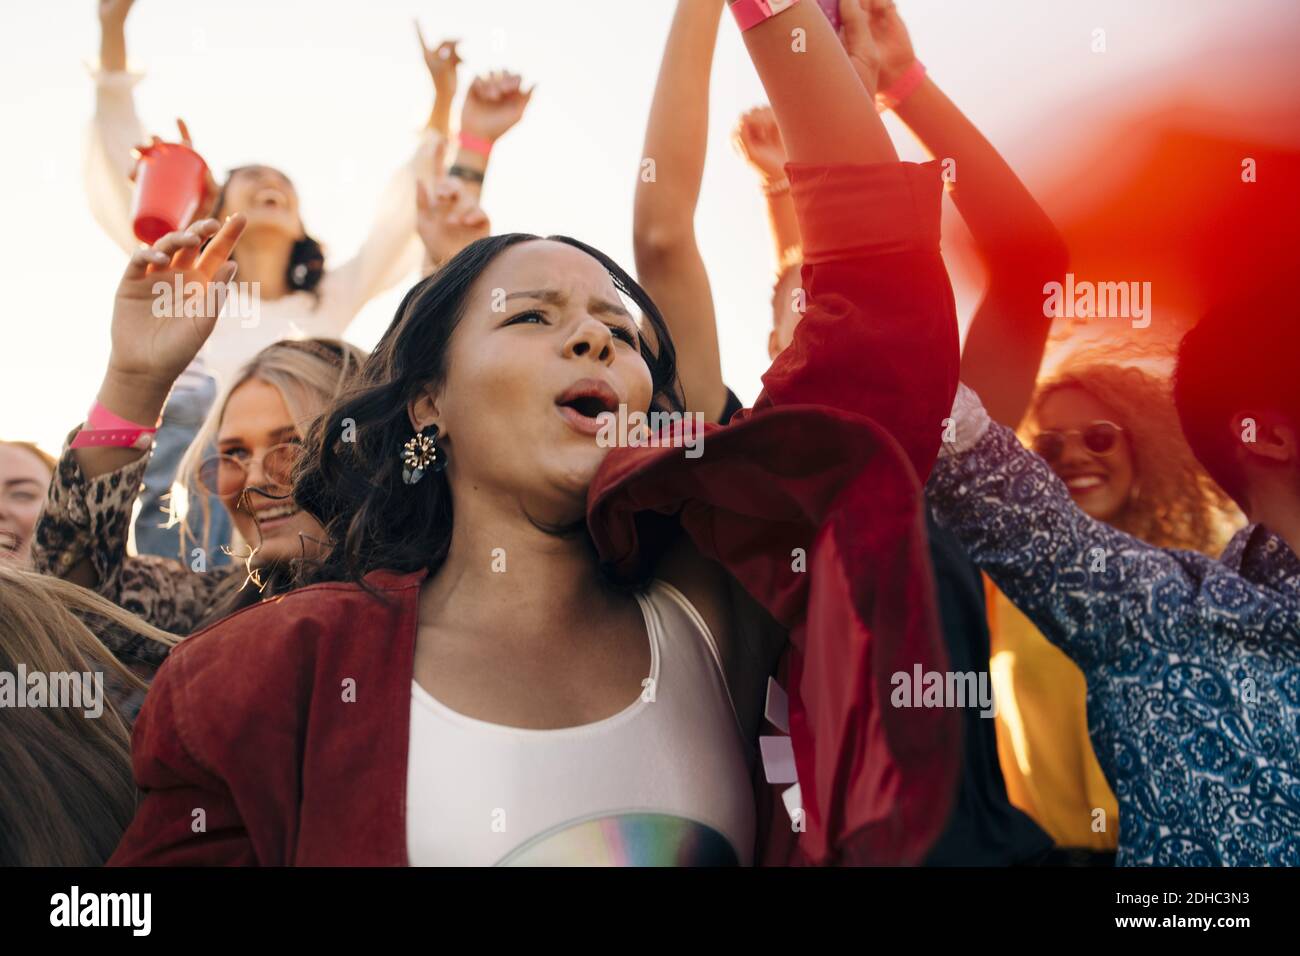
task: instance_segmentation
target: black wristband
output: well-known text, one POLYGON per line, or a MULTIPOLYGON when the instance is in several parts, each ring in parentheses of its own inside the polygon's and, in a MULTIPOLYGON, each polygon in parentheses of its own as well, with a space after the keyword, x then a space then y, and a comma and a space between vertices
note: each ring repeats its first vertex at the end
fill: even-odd
POLYGON ((482 184, 485 178, 483 173, 462 165, 457 164, 451 166, 447 171, 447 175, 471 182, 482 184))

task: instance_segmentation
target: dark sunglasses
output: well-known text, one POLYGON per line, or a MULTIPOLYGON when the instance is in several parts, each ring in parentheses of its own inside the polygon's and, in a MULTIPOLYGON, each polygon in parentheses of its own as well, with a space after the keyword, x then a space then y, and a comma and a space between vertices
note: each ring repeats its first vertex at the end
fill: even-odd
MULTIPOLYGON (((247 482, 250 467, 256 458, 219 454, 201 461, 197 475, 198 484, 208 493, 222 497, 233 495, 243 490, 247 482)), ((303 445, 295 443, 283 443, 270 448, 261 459, 262 471, 269 485, 287 488, 291 487, 293 471, 302 454, 303 445)))
POLYGON ((1105 456, 1114 453, 1124 429, 1112 422, 1102 420, 1091 423, 1084 428, 1065 431, 1050 430, 1039 432, 1034 438, 1032 443, 1033 451, 1050 464, 1059 459, 1064 452, 1070 436, 1080 436, 1085 449, 1094 455, 1105 456))

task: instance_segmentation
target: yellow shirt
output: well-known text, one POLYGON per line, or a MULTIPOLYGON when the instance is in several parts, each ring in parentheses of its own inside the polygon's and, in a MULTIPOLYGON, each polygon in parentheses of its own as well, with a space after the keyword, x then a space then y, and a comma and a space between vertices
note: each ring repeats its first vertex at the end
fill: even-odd
POLYGON ((1118 803, 1105 779, 1092 748, 1087 729, 1085 679, 1076 665, 1049 641, 986 577, 985 581, 991 640, 991 677, 997 702, 996 730, 1000 760, 1010 801, 1031 816, 1060 846, 1114 852, 1118 842, 1118 803))

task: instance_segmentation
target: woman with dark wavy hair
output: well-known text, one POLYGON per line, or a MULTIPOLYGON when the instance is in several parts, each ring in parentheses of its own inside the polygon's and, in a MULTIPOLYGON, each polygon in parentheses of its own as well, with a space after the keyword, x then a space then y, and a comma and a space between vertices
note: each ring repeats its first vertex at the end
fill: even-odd
MULTIPOLYGON (((557 408, 596 461, 603 454, 591 440, 600 412, 617 412, 619 406, 682 413, 673 345, 657 309, 635 281, 603 253, 572 238, 507 234, 476 241, 448 264, 441 282, 419 284, 404 298, 396 320, 363 368, 353 393, 318 420, 307 444, 318 453, 306 461, 295 486, 295 501, 323 522, 334 547, 318 567, 306 566, 301 580, 360 580, 377 567, 406 572, 442 564, 453 542, 452 488, 441 466, 453 454, 485 463, 497 485, 511 480, 501 472, 515 461, 488 458, 505 429, 492 430, 486 409, 511 409, 511 389, 532 388, 539 355, 559 332, 545 333, 559 324, 553 312, 584 304, 557 301, 562 294, 544 279, 547 267, 558 274, 583 265, 593 272, 589 309, 609 319, 610 343, 600 343, 613 361, 631 348, 649 373, 648 380, 610 385, 600 375, 573 382, 561 374, 554 408, 529 409, 542 421, 511 419, 510 434, 535 446, 532 457, 516 444, 520 457, 556 467, 554 495, 567 498, 575 478, 584 478, 590 470, 567 460, 556 438, 575 439, 550 421, 557 408), (503 321, 496 337, 453 336, 462 323, 470 287, 486 283, 498 295, 503 321), (535 297, 511 290, 522 282, 515 261, 525 261, 523 243, 545 242, 550 263, 538 270, 535 297), (408 459, 392 451, 425 440, 431 450, 428 480, 411 479, 408 459), (498 360, 490 369, 480 360, 469 388, 450 378, 480 349, 498 349, 498 360), (434 412, 434 389, 442 384, 456 396, 448 418, 434 412), (644 317, 640 327, 623 301, 627 296, 644 317), (416 486, 404 496, 389 493, 404 482, 416 486), (355 441, 335 440, 349 427, 355 431, 355 441), (583 258, 593 259, 604 271, 591 270, 583 258), (525 309, 545 302, 551 308, 525 309)), ((525 506, 525 513, 560 534, 582 530, 582 523, 544 500, 525 506)), ((575 351, 589 348, 586 342, 574 342, 575 351)))
POLYGON ((899 163, 870 101, 818 6, 806 2, 750 26, 744 37, 790 144, 792 185, 806 243, 809 311, 753 409, 700 433, 681 417, 673 347, 658 309, 637 283, 604 254, 574 239, 514 234, 476 240, 409 292, 357 382, 314 426, 293 493, 326 530, 329 552, 302 564, 305 587, 236 614, 184 642, 159 672, 136 728, 133 762, 146 799, 113 858, 116 864, 620 864, 906 862, 921 859, 948 817, 959 733, 951 710, 889 707, 889 673, 945 670, 923 540, 920 481, 932 465, 957 381, 954 301, 938 251, 939 167, 899 163), (620 427, 652 412, 671 420, 649 435, 620 427), (789 56, 789 30, 807 31, 808 54, 789 56), (194 807, 204 808, 204 831, 194 831, 194 807))

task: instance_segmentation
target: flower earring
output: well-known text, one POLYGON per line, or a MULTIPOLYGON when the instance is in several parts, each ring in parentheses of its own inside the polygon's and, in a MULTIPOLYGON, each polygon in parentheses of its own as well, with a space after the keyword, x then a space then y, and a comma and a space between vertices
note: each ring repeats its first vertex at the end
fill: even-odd
POLYGON ((446 460, 436 444, 439 433, 437 426, 433 424, 431 435, 425 436, 423 429, 405 443, 401 456, 403 464, 402 479, 408 485, 413 485, 421 480, 425 473, 430 470, 438 472, 445 468, 446 460))

